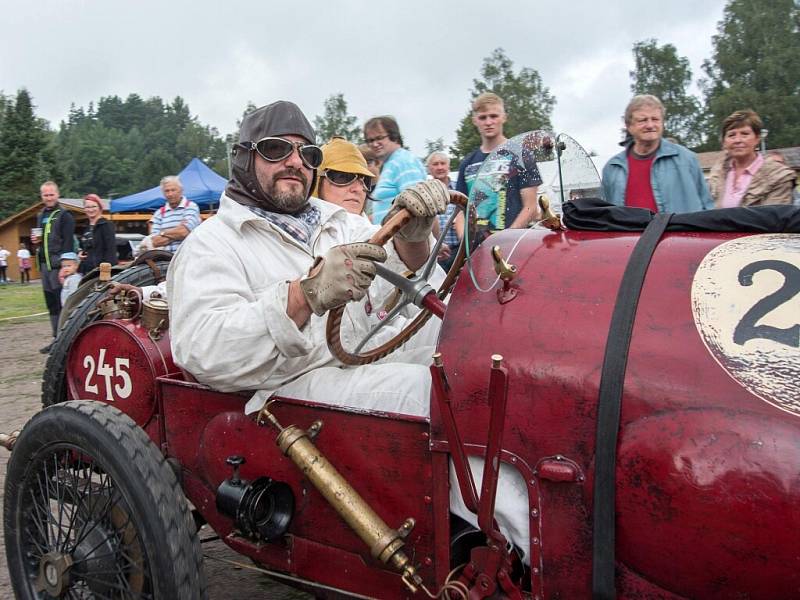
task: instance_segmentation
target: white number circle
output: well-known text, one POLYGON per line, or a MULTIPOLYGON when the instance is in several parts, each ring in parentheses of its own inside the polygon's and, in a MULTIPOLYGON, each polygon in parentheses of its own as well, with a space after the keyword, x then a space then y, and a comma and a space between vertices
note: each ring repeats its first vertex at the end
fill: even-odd
POLYGON ((741 385, 754 394, 778 408, 800 416, 800 235, 784 234, 766 234, 743 237, 719 245, 704 258, 698 268, 693 281, 691 296, 695 324, 705 344, 718 363, 741 385))

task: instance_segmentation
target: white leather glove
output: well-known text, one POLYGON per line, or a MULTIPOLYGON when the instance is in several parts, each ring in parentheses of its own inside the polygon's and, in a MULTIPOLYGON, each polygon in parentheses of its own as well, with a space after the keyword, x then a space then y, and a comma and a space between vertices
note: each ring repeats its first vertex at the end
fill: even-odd
POLYGON ((402 191, 395 199, 393 205, 386 218, 390 218, 402 208, 406 208, 412 215, 412 219, 404 227, 400 229, 397 235, 402 239, 412 242, 426 241, 430 235, 435 217, 439 214, 443 214, 449 201, 449 191, 446 185, 437 180, 427 180, 416 184, 402 191))
POLYGON ((385 251, 381 246, 367 243, 352 243, 332 247, 324 257, 318 257, 307 276, 301 279, 299 284, 310 307, 316 315, 321 316, 330 309, 343 305, 349 301, 362 299, 371 284, 376 272, 374 261, 383 262, 388 258, 385 251))

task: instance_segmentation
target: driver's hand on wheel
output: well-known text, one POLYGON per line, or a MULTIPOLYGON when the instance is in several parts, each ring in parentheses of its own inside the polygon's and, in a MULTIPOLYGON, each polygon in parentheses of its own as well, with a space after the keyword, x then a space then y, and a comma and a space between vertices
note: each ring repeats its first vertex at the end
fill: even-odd
POLYGON ((435 216, 444 213, 449 200, 449 191, 446 185, 437 180, 428 180, 416 184, 404 190, 396 197, 393 205, 387 216, 387 220, 402 208, 406 208, 412 215, 412 219, 403 227, 399 230, 397 235, 402 239, 411 242, 420 242, 428 239, 431 233, 435 216))
POLYGON ((367 243, 352 243, 333 247, 322 257, 317 258, 308 275, 300 280, 299 284, 309 306, 316 315, 320 316, 329 310, 342 305, 352 300, 361 300, 369 288, 376 273, 374 261, 383 262, 388 258, 385 251, 381 246, 367 243))

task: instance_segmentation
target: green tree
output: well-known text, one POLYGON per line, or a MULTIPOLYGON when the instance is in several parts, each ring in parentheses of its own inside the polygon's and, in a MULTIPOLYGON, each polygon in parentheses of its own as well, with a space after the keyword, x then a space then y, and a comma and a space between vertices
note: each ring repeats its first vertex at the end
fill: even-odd
POLYGON ((676 48, 673 44, 658 45, 657 40, 650 39, 636 42, 633 46, 633 53, 635 65, 634 70, 629 72, 631 79, 631 91, 635 94, 652 94, 662 101, 666 109, 665 130, 663 134, 667 137, 674 137, 682 144, 695 147, 701 142, 702 138, 699 100, 686 91, 692 80, 692 72, 687 57, 678 56, 676 48))
POLYGON ((3 121, 6 109, 8 104, 12 102, 11 98, 6 96, 1 90, 0 92, 0 131, 2 131, 3 121))
POLYGON ((47 149, 49 142, 48 130, 46 121, 36 117, 31 97, 28 91, 22 87, 13 100, 6 100, 0 131, 0 215, 6 216, 29 204, 38 197, 38 188, 42 181, 50 176, 52 166, 49 162, 50 155, 47 149))
POLYGON ((721 123, 732 111, 749 108, 758 112, 770 132, 767 140, 770 147, 781 147, 797 145, 800 135, 800 27, 800 3, 796 0, 773 0, 769 2, 758 0, 729 0, 713 39, 713 57, 703 62, 703 70, 708 77, 701 82, 706 104, 706 149, 718 148, 721 123))
POLYGON ((361 139, 361 130, 357 123, 357 118, 348 114, 348 107, 342 93, 330 95, 324 102, 324 114, 314 118, 314 127, 316 131, 317 138, 320 143, 325 143, 335 136, 340 136, 351 142, 356 143, 361 139))
POLYGON ((424 143, 425 147, 425 157, 436 151, 445 151, 445 145, 443 137, 440 137, 433 140, 425 139, 424 143))
POLYGON ((103 195, 111 193, 123 195, 156 185, 163 175, 176 173, 194 157, 198 157, 223 175, 227 173, 225 143, 218 131, 203 124, 193 115, 187 103, 180 96, 167 103, 158 97, 144 99, 136 94, 130 94, 124 101, 117 96, 103 97, 97 104, 97 110, 90 104, 88 109, 71 107, 67 122, 61 124, 56 140, 64 176, 63 188, 73 194, 81 195, 90 191, 103 195))
MULTIPOLYGON (((503 98, 508 119, 504 129, 505 135, 510 138, 520 133, 537 129, 552 129, 551 116, 556 100, 544 85, 537 70, 527 67, 522 68, 518 73, 514 72, 513 63, 506 55, 502 48, 498 48, 482 61, 481 79, 474 79, 471 100, 475 99, 481 93, 491 91, 503 98)), ((460 161, 465 155, 480 145, 480 137, 472 122, 471 107, 462 120, 456 134, 456 140, 450 151, 455 162, 460 161)))

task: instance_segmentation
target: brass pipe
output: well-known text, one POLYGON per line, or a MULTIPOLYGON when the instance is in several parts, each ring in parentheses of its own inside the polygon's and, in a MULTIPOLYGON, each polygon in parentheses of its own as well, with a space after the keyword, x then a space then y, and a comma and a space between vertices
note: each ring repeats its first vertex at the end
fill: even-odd
POLYGON ((290 458, 307 478, 367 546, 372 557, 394 568, 402 574, 402 581, 415 593, 423 581, 403 549, 404 540, 414 527, 415 521, 409 517, 397 530, 390 528, 327 459, 311 440, 309 433, 294 425, 283 428, 265 406, 259 414, 258 422, 262 424, 262 416, 280 431, 276 442, 282 453, 290 458))

